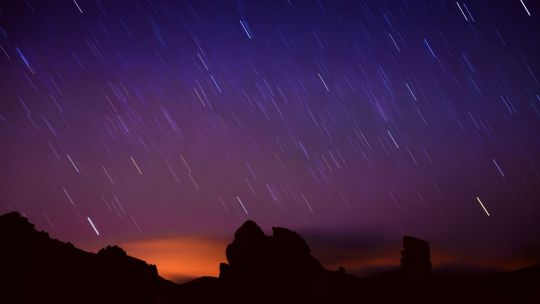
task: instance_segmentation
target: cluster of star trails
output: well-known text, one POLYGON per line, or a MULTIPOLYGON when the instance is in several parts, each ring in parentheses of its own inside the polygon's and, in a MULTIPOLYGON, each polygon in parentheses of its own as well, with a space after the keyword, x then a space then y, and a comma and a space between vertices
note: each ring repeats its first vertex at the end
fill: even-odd
POLYGON ((1 87, 0 92, 1 191, 0 212, 18 210, 60 238, 72 240, 141 238, 166 234, 225 234, 247 219, 255 219, 263 226, 277 225, 303 229, 372 230, 385 234, 415 233, 435 241, 446 238, 469 244, 495 244, 502 240, 527 243, 538 228, 540 168, 540 53, 538 5, 529 0, 488 1, 207 1, 29 1, 4 1, 0 6, 1 87))

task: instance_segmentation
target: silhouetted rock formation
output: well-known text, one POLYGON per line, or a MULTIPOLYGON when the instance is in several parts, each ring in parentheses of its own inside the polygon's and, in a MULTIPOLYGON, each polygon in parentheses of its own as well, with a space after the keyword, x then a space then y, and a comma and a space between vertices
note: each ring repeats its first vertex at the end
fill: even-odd
POLYGON ((286 229, 277 227, 272 228, 273 232, 273 236, 266 236, 258 225, 252 221, 247 221, 236 231, 234 241, 227 246, 226 254, 229 264, 222 264, 220 278, 234 280, 249 280, 286 275, 290 278, 309 275, 320 272, 324 270, 321 264, 314 258, 310 255, 310 249, 302 238, 296 233, 286 229))
POLYGON ((47 233, 35 231, 33 224, 16 212, 0 216, 0 273, 0 303, 154 303, 167 297, 176 285, 159 277, 155 266, 129 256, 118 246, 109 246, 101 250, 96 254, 86 252, 76 248, 70 244, 51 239, 47 233))
POLYGON ((267 236, 255 222, 247 221, 238 229, 232 242, 226 249, 227 263, 220 264, 220 278, 204 277, 179 285, 165 280, 158 276, 156 267, 130 256, 118 246, 107 246, 95 254, 76 249, 73 245, 49 238, 48 233, 36 231, 31 223, 16 212, 0 216, 0 303, 349 303, 540 303, 540 296, 537 285, 540 280, 540 265, 512 272, 483 275, 457 276, 429 275, 431 268, 429 243, 406 235, 403 240, 401 268, 362 279, 347 274, 342 267, 337 271, 326 270, 311 254, 309 247, 299 234, 284 228, 272 228, 273 236, 267 236))
POLYGON ((355 277, 345 273, 344 269, 340 272, 327 270, 311 255, 309 247, 300 235, 287 229, 278 227, 272 228, 273 236, 266 236, 260 227, 254 221, 247 221, 236 231, 234 241, 227 246, 226 253, 228 264, 222 263, 220 267, 220 280, 231 289, 240 288, 244 291, 238 290, 237 300, 247 300, 253 295, 262 293, 268 295, 261 301, 272 302, 285 298, 297 298, 304 301, 309 300, 323 300, 334 301, 344 296, 348 296, 347 291, 350 284, 356 281, 355 277))
POLYGON ((432 266, 431 262, 429 242, 409 236, 403 236, 403 251, 401 251, 402 258, 401 259, 401 269, 404 273, 406 275, 412 278, 425 278, 430 275, 432 266))

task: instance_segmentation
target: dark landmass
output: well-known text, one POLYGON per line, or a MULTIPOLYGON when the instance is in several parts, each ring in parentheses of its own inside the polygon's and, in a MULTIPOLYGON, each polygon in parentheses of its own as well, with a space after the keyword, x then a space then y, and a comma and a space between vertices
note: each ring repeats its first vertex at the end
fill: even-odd
POLYGON ((278 227, 272 228, 272 236, 267 236, 254 221, 246 221, 235 233, 233 242, 226 247, 227 262, 219 265, 220 277, 202 277, 183 284, 176 284, 160 277, 155 266, 127 255, 125 251, 116 246, 108 246, 97 253, 89 253, 76 248, 72 245, 50 238, 47 233, 36 231, 33 224, 16 212, 0 216, 0 303, 540 303, 540 266, 536 265, 515 271, 478 274, 442 275, 432 274, 429 242, 408 236, 403 237, 403 248, 400 268, 361 279, 347 273, 345 269, 327 270, 311 255, 309 247, 300 235, 287 229, 278 227))

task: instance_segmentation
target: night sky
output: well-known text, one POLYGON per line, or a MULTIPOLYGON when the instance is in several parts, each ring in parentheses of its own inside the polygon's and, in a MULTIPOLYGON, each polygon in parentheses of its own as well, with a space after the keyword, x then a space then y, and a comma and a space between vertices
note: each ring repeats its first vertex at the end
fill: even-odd
POLYGON ((325 261, 350 260, 369 251, 383 250, 390 242, 395 256, 399 256, 400 238, 406 233, 427 239, 449 261, 467 263, 486 258, 500 263, 526 264, 540 256, 540 3, 531 0, 399 1, 191 1, 2 0, 0 6, 0 213, 19 211, 52 236, 92 251, 108 244, 124 244, 129 253, 152 260, 152 249, 183 251, 208 246, 221 257, 236 228, 245 220, 254 219, 267 231, 272 226, 283 226, 302 232, 325 261))

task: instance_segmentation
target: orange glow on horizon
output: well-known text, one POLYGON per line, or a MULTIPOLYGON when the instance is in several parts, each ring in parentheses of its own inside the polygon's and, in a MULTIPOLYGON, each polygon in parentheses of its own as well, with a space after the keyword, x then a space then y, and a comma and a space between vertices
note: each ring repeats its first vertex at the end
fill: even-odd
POLYGON ((143 260, 150 264, 156 265, 160 276, 175 282, 182 282, 191 279, 203 276, 219 276, 219 263, 226 262, 225 251, 227 241, 208 238, 184 237, 171 237, 169 238, 163 238, 134 241, 120 244, 129 255, 143 260))
MULTIPOLYGON (((164 237, 160 238, 128 242, 120 244, 129 255, 143 260, 150 264, 156 265, 160 276, 175 282, 179 283, 203 276, 219 276, 219 263, 226 262, 225 251, 226 247, 230 240, 200 237, 164 237)), ((364 270, 374 269, 378 267, 399 267, 400 261, 400 247, 372 250, 368 254, 364 254, 359 258, 352 257, 332 262, 320 261, 327 269, 335 270, 342 265, 349 273, 360 273, 364 270)), ((533 264, 532 261, 505 259, 483 258, 448 252, 432 248, 431 252, 432 262, 434 269, 444 265, 466 265, 483 268, 495 268, 503 270, 513 270, 533 264)), ((314 258, 318 258, 316 253, 314 258)))

